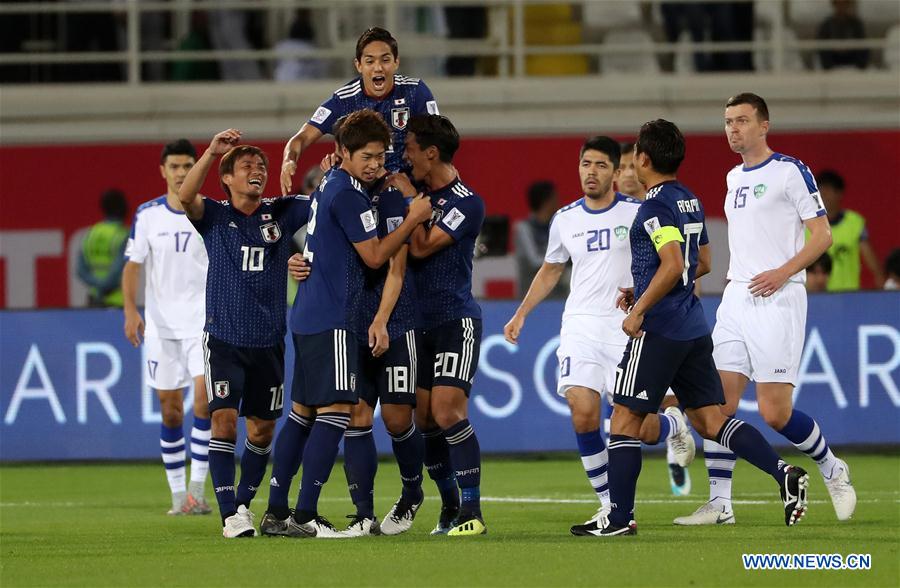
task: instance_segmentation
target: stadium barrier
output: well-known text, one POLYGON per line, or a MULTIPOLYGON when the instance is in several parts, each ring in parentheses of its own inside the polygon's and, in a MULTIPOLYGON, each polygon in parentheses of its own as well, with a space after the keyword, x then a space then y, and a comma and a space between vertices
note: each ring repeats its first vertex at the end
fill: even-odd
MULTIPOLYGON (((43 310, 39 311, 0 311, 0 461, 158 459, 160 414, 154 392, 146 386, 141 350, 132 348, 123 335, 120 310, 43 310)), ((796 405, 815 416, 831 444, 899 444, 900 435, 900 294, 891 292, 811 295, 806 340, 795 397, 796 405)), ((481 355, 469 415, 485 452, 527 452, 576 449, 565 401, 555 394, 557 340, 562 303, 544 303, 529 317, 518 347, 504 342, 501 329, 516 307, 514 302, 485 302, 481 355)), ((771 441, 782 446, 785 440, 765 427, 756 413, 752 390, 747 390, 737 416, 760 427, 771 441)), ((382 425, 376 424, 377 442, 382 453, 391 449, 382 425)), ((705 297, 702 303, 712 323, 719 298, 705 297)), ((286 365, 290 366, 294 355, 288 343, 286 365)), ((189 400, 184 413, 191 413, 189 400)))

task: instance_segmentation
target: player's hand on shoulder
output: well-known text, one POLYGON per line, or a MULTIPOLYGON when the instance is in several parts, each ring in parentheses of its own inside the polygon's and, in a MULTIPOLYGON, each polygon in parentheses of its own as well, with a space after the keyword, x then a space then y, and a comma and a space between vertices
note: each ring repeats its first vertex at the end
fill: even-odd
POLYGON ((144 336, 145 325, 140 313, 136 311, 125 311, 125 320, 124 329, 126 337, 131 344, 135 347, 139 347, 144 336))
POLYGON ((368 341, 373 357, 379 357, 385 353, 389 348, 389 337, 386 324, 383 321, 375 320, 370 326, 368 330, 368 341))
POLYGON ((506 341, 513 344, 517 344, 519 335, 524 325, 524 317, 521 317, 517 312, 506 324, 504 327, 504 337, 506 341))
POLYGON ((408 177, 405 173, 396 172, 389 175, 385 180, 385 187, 393 187, 400 191, 405 197, 412 197, 416 195, 417 191, 408 177))
POLYGON ((634 304, 634 288, 623 288, 619 287, 618 289, 620 293, 616 300, 616 307, 624 311, 626 314, 630 312, 634 304))
POLYGON ((225 153, 240 142, 241 134, 239 130, 231 128, 216 134, 213 138, 209 146, 210 152, 214 155, 221 155, 225 153))
POLYGON ((432 207, 430 198, 426 197, 420 192, 410 203, 408 213, 408 217, 418 224, 426 221, 432 216, 432 207))
POLYGON ((782 287, 789 277, 780 269, 769 270, 756 275, 752 278, 748 288, 753 296, 769 297, 782 287))
POLYGON ((296 171, 297 167, 297 163, 288 159, 287 159, 282 162, 280 177, 280 184, 282 195, 286 196, 291 193, 292 185, 292 177, 296 171))
POLYGON ((324 156, 319 165, 320 169, 324 172, 326 172, 333 168, 336 165, 340 163, 340 159, 336 153, 332 152, 324 156))
POLYGON ((635 338, 641 337, 644 333, 641 328, 644 318, 642 314, 631 312, 624 320, 622 326, 623 331, 630 337, 635 338))
POLYGON ((288 259, 288 270, 291 277, 298 281, 302 281, 308 278, 311 272, 311 266, 307 260, 299 253, 296 253, 288 259))

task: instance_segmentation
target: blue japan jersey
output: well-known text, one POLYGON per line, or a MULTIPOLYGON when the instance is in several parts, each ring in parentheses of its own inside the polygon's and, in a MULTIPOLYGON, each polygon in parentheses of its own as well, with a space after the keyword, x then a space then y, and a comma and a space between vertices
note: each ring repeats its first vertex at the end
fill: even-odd
POLYGON ((356 322, 352 313, 365 283, 366 267, 353 244, 377 237, 377 224, 369 197, 360 182, 341 169, 335 169, 327 175, 311 198, 304 257, 310 262, 312 269, 310 276, 299 284, 291 315, 291 330, 302 335, 310 335, 336 329, 354 330, 356 322))
POLYGON ((361 78, 357 78, 339 89, 315 111, 308 123, 318 129, 324 134, 331 134, 335 121, 341 117, 361 109, 371 109, 380 113, 392 131, 392 144, 386 154, 385 168, 393 172, 404 166, 403 157, 407 124, 410 116, 418 114, 439 114, 436 101, 427 85, 419 79, 395 74, 393 90, 382 99, 372 98, 365 93, 361 78))
MULTIPOLYGON (((365 279, 363 289, 355 301, 355 306, 350 312, 357 322, 353 329, 362 340, 367 340, 368 329, 378 310, 389 269, 389 263, 376 270, 365 268, 365 279)), ((376 217, 378 237, 382 239, 399 227, 403 222, 407 207, 407 201, 398 190, 392 188, 371 196, 372 210, 376 217)), ((415 327, 417 322, 416 317, 414 282, 411 269, 405 272, 401 291, 387 325, 390 340, 394 340, 415 327)))
POLYGON ((287 264, 291 251, 293 234, 306 223, 309 214, 310 200, 308 196, 300 195, 271 199, 262 199, 260 206, 249 216, 231 207, 230 202, 205 199, 203 218, 191 222, 203 238, 209 260, 206 288, 206 318, 205 331, 216 338, 236 346, 247 347, 269 347, 281 341, 285 335, 287 264))
POLYGON ((666 181, 652 188, 639 208, 630 235, 635 301, 645 292, 660 265, 660 260, 652 236, 675 230, 682 240, 680 245, 685 262, 682 279, 658 302, 647 312, 642 329, 675 340, 692 340, 711 333, 699 300, 694 294, 694 285, 699 256, 699 246, 708 244, 704 210, 699 199, 683 185, 676 181, 666 181))
POLYGON ((411 266, 415 273, 416 294, 421 315, 421 328, 429 329, 449 321, 464 318, 481 319, 481 310, 472 294, 472 273, 475 242, 481 230, 485 212, 483 199, 467 187, 457 178, 447 186, 429 194, 433 209, 432 218, 426 225, 427 230, 436 225, 453 238, 453 243, 430 256, 420 260, 411 260, 411 266))

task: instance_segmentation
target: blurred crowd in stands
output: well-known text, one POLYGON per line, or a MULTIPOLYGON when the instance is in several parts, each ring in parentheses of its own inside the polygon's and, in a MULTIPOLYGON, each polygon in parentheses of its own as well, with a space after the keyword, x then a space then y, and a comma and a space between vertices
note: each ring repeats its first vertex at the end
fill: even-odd
MULTIPOLYGON (((773 67, 772 51, 704 51, 677 50, 685 42, 729 43, 773 40, 776 30, 787 49, 781 66, 788 71, 879 68, 900 69, 900 3, 880 0, 755 0, 698 2, 593 0, 584 2, 525 4, 525 45, 555 46, 601 43, 621 48, 597 57, 577 54, 527 55, 526 67, 528 75, 571 75, 619 72, 706 72, 767 70, 773 67), (881 41, 883 49, 851 48, 800 50, 790 44, 812 39, 849 41, 871 39, 881 41), (669 42, 676 50, 671 53, 653 53, 653 42, 669 42), (634 52, 622 53, 622 47, 634 47, 634 52)), ((256 9, 189 10, 190 2, 172 3, 173 11, 141 11, 139 23, 141 52, 184 53, 185 57, 155 58, 142 64, 143 81, 246 80, 273 79, 282 82, 310 79, 347 77, 354 75, 347 58, 313 59, 303 55, 313 50, 339 47, 372 24, 385 24, 386 2, 308 9, 262 8, 256 9), (275 52, 264 59, 203 59, 190 52, 216 50, 271 50, 275 52)), ((127 50, 127 12, 113 10, 106 12, 4 14, 0 22, 0 50, 4 53, 46 53, 119 52, 127 50)), ((467 39, 486 47, 498 45, 498 31, 511 31, 511 23, 495 22, 510 15, 485 5, 425 3, 396 5, 397 33, 407 48, 438 40, 467 39)), ((126 81, 127 65, 112 60, 107 63, 0 65, 2 83, 97 81, 126 81)), ((497 75, 499 58, 458 55, 418 58, 408 48, 404 58, 404 74, 428 77, 497 75)), ((113 6, 123 7, 121 0, 108 0, 113 6)), ((59 0, 76 6, 81 0, 59 0)))

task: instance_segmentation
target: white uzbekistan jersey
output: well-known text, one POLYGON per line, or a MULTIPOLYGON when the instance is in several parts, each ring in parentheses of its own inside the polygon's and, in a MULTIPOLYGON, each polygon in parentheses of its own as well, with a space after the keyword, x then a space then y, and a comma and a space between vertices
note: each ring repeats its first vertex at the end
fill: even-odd
POLYGON ((558 211, 551 222, 548 244, 545 261, 549 263, 564 263, 571 258, 573 264, 570 290, 563 315, 563 331, 572 330, 596 337, 599 330, 616 340, 607 342, 625 344, 627 338, 620 328, 625 315, 615 305, 619 287, 631 287, 633 283, 631 272, 631 254, 629 232, 641 202, 617 192, 611 206, 600 210, 593 210, 587 207, 582 198, 558 211))
MULTIPOLYGON (((730 260, 727 279, 739 282, 749 282, 760 273, 780 267, 800 251, 805 242, 804 221, 826 214, 814 177, 806 165, 796 159, 775 152, 764 162, 753 167, 736 166, 727 174, 727 190, 725 209, 728 225, 730 260)), ((805 283, 805 271, 800 271, 789 279, 794 282, 805 283)))
POLYGON ((164 339, 186 339, 202 336, 205 319, 205 290, 208 262, 206 250, 201 237, 183 212, 169 208, 166 197, 162 196, 141 205, 137 210, 126 249, 126 256, 129 261, 143 264, 145 268, 145 334, 164 339))

